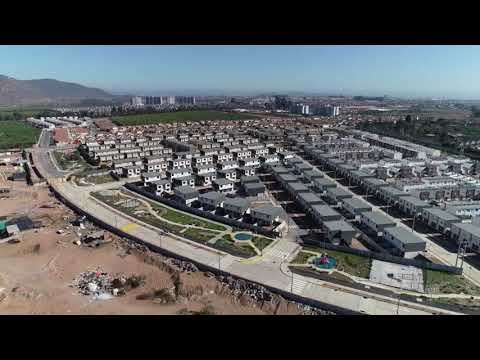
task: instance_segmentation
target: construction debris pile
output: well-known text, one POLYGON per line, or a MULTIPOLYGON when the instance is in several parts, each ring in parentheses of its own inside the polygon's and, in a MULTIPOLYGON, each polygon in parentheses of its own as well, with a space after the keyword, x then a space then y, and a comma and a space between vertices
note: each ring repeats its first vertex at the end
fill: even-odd
POLYGON ((320 309, 312 306, 292 301, 292 303, 296 304, 299 309, 302 310, 302 315, 336 315, 334 312, 320 309))
MULTIPOLYGON (((303 315, 335 315, 335 313, 330 311, 325 310, 298 302, 285 300, 280 296, 273 293, 263 286, 240 279, 236 279, 231 276, 217 275, 211 272, 205 272, 204 276, 215 279, 223 284, 223 285, 235 298, 247 297, 258 304, 267 303, 275 303, 280 299, 296 305, 301 310, 303 315)), ((163 289, 153 292, 142 294, 137 297, 139 300, 152 299, 162 299, 161 303, 169 303, 178 301, 176 294, 182 286, 175 285, 172 289, 163 289)), ((190 262, 181 260, 174 258, 168 258, 156 253, 151 254, 167 265, 176 267, 181 272, 195 272, 200 271, 197 266, 190 262)), ((122 239, 120 248, 128 254, 131 250, 137 250, 144 253, 150 252, 146 246, 130 241, 126 239, 122 239)))
POLYGON ((274 295, 268 290, 265 287, 252 283, 239 279, 235 279, 231 276, 224 276, 222 275, 217 277, 219 281, 227 285, 230 290, 231 290, 233 295, 239 297, 245 295, 256 301, 271 301, 274 295))
POLYGON ((172 265, 176 267, 182 272, 197 272, 198 268, 192 263, 187 261, 183 261, 178 259, 172 258, 168 258, 165 262, 170 265, 172 265))
POLYGON ((121 296, 131 289, 139 287, 145 282, 145 278, 142 276, 133 275, 129 277, 126 277, 122 275, 118 275, 114 276, 100 270, 90 270, 80 274, 73 282, 71 286, 79 289, 79 293, 89 296, 93 296, 98 299, 108 299, 114 296, 121 296))

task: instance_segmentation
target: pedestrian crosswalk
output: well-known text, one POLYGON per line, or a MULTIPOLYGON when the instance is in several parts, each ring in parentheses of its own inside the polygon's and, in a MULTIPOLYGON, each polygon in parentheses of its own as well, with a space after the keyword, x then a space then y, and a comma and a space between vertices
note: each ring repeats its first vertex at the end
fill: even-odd
POLYGON ((296 279, 294 274, 292 281, 293 279, 293 282, 291 281, 286 290, 295 294, 301 295, 305 289, 308 284, 306 281, 298 278, 297 277, 296 279))
POLYGON ((228 267, 234 262, 234 258, 231 256, 220 256, 215 260, 211 261, 208 265, 214 268, 219 268, 222 270, 228 270, 228 267))
POLYGON ((274 248, 267 252, 269 253, 265 254, 270 258, 279 260, 283 260, 286 259, 289 254, 289 252, 285 251, 282 249, 276 249, 274 248))

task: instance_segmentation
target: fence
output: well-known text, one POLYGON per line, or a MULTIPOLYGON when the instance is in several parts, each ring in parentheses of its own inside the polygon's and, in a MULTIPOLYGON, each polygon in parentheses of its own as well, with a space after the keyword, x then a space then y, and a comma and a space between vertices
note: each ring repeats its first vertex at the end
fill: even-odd
POLYGON ((234 227, 248 230, 252 232, 266 236, 273 237, 277 237, 279 234, 273 231, 266 230, 262 228, 241 222, 236 220, 230 219, 201 210, 189 207, 178 202, 168 199, 160 197, 141 188, 131 183, 127 183, 123 186, 129 190, 137 193, 155 201, 159 202, 179 210, 193 214, 213 221, 218 222, 234 227))
POLYGON ((97 218, 93 215, 84 211, 76 205, 61 195, 54 187, 50 186, 50 189, 58 199, 79 214, 87 216, 88 219, 98 226, 103 228, 119 236, 140 244, 155 252, 162 254, 168 257, 174 258, 190 262, 196 265, 199 270, 207 272, 211 272, 217 275, 230 276, 237 280, 239 279, 262 286, 274 293, 276 293, 288 300, 294 301, 316 307, 325 310, 333 312, 340 315, 360 315, 362 314, 352 310, 346 309, 330 304, 321 302, 317 300, 302 297, 284 290, 272 287, 238 276, 232 274, 217 268, 197 262, 189 258, 177 254, 147 242, 135 236, 125 232, 97 218))
MULTIPOLYGON (((462 268, 451 266, 421 261, 399 257, 388 254, 375 253, 373 252, 355 249, 343 246, 320 242, 314 245, 328 250, 339 251, 373 259, 410 266, 426 269, 440 271, 451 273, 458 275, 462 275, 462 268)), ((313 245, 313 242, 310 243, 313 245)))

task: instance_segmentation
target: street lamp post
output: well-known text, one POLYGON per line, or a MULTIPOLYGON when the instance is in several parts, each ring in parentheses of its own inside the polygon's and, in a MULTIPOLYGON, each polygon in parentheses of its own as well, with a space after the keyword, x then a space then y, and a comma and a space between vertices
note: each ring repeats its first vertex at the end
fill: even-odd
POLYGON ((294 277, 293 272, 290 268, 291 276, 291 293, 293 293, 293 275, 294 277))
POLYGON ((417 216, 420 216, 420 213, 415 213, 413 217, 412 228, 412 232, 414 232, 415 223, 417 216))

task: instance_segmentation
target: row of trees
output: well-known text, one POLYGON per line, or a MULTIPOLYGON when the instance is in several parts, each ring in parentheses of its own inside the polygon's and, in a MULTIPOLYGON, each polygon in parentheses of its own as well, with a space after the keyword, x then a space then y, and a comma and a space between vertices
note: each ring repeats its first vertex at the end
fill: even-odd
POLYGON ((16 111, 12 112, 14 113, 0 113, 0 121, 5 121, 20 120, 24 118, 24 116, 20 113, 16 111))

